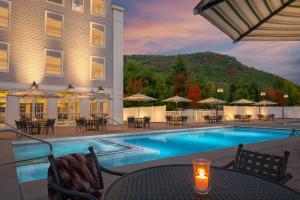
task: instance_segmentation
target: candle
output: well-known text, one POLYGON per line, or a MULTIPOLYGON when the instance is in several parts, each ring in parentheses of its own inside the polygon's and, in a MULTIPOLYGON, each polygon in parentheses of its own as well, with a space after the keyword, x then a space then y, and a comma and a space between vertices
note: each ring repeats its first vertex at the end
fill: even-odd
POLYGON ((198 174, 195 177, 195 186, 198 191, 203 191, 203 192, 208 190, 209 185, 208 182, 208 178, 205 174, 205 173, 204 169, 199 169, 199 170, 198 174))
POLYGON ((193 161, 194 177, 194 188, 195 192, 201 195, 207 195, 210 189, 210 163, 212 163, 208 160, 202 159, 198 159, 193 161))

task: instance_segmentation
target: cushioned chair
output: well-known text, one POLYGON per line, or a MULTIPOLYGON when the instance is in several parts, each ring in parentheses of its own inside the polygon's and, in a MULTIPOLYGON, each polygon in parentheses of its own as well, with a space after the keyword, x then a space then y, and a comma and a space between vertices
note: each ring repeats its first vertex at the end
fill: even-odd
POLYGON ((87 200, 100 200, 102 196, 102 192, 104 185, 102 175, 102 171, 114 175, 121 176, 126 174, 121 172, 117 172, 104 168, 99 164, 95 153, 92 147, 89 148, 90 154, 82 154, 80 153, 67 155, 62 157, 56 158, 49 156, 50 166, 48 170, 48 200, 76 200, 80 199, 87 200))
POLYGON ((283 184, 290 180, 293 176, 290 174, 286 174, 286 171, 288 160, 290 153, 286 150, 283 157, 279 156, 264 154, 259 153, 243 149, 243 145, 241 143, 238 148, 236 156, 234 161, 232 161, 223 167, 228 168, 232 167, 232 169, 237 171, 256 176, 270 180, 278 183, 283 184))

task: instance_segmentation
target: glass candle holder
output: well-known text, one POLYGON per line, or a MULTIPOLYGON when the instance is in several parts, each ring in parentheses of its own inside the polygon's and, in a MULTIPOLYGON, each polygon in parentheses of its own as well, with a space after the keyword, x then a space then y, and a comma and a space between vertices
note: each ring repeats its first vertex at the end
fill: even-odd
POLYGON ((198 160, 193 160, 194 182, 194 189, 197 194, 208 194, 208 193, 210 189, 210 171, 211 161, 204 159, 196 159, 198 160))

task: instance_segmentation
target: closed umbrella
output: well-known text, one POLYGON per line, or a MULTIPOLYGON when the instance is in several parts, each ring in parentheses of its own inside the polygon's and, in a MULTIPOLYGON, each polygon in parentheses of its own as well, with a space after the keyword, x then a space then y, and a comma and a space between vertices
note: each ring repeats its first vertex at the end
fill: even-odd
POLYGON ((240 100, 233 102, 230 104, 237 105, 243 105, 243 112, 245 115, 245 105, 249 105, 257 103, 255 102, 250 100, 244 99, 240 99, 240 100))
POLYGON ((176 103, 176 107, 177 109, 177 104, 180 102, 192 102, 192 100, 182 97, 178 96, 174 96, 174 97, 169 98, 162 101, 163 102, 169 102, 176 103))
POLYGON ((138 102, 139 106, 138 107, 138 118, 140 114, 140 102, 147 102, 156 101, 157 99, 151 97, 138 93, 139 94, 132 95, 124 98, 123 100, 126 101, 131 101, 138 102))
POLYGON ((194 9, 194 14, 198 14, 202 16, 219 29, 226 34, 235 42, 243 40, 246 41, 300 41, 300 36, 299 15, 300 11, 299 0, 201 0, 199 4, 194 9))

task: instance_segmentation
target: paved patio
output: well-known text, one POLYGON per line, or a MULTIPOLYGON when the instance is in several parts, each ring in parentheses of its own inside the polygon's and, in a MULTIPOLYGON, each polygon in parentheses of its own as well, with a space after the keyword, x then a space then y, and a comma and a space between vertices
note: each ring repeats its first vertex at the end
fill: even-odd
MULTIPOLYGON (((1 182, 0 183, 0 196, 4 199, 13 199, 11 200, 21 199, 20 190, 22 195, 23 199, 47 199, 47 186, 45 180, 21 184, 17 184, 17 177, 15 168, 15 164, 10 166, 2 167, 0 171, 1 182)), ((288 171, 293 174, 293 178, 287 185, 295 189, 300 192, 300 141, 300 137, 293 137, 291 138, 247 145, 246 148, 262 152, 281 155, 284 150, 289 150, 291 154, 288 167, 288 171)), ((213 164, 217 166, 221 166, 232 160, 236 152, 236 148, 229 148, 220 150, 207 152, 177 157, 148 162, 117 168, 115 169, 128 172, 143 168, 157 165, 172 164, 190 164, 194 158, 206 158, 211 159, 213 164)), ((37 136, 41 138, 68 137, 88 135, 107 134, 114 134, 146 131, 143 129, 129 129, 125 126, 109 126, 107 133, 92 132, 80 133, 75 133, 75 127, 57 127, 54 135, 51 134, 47 136, 45 134, 37 136)), ((14 134, 6 132, 0 134, 0 163, 4 163, 13 160, 12 145, 11 146, 12 141, 26 140, 26 138, 16 139, 14 134)), ((260 122, 256 121, 249 123, 239 123, 236 125, 273 127, 280 128, 300 128, 300 124, 286 124, 289 120, 277 120, 273 122, 260 122)), ((198 127, 215 126, 199 123, 193 123, 182 127, 178 126, 172 127, 168 127, 163 123, 156 123, 151 125, 151 130, 173 129, 198 127)), ((104 175, 106 187, 112 183, 117 177, 104 175)), ((228 123, 225 125, 233 125, 228 123)))

